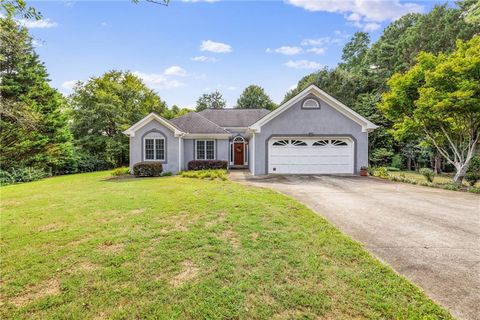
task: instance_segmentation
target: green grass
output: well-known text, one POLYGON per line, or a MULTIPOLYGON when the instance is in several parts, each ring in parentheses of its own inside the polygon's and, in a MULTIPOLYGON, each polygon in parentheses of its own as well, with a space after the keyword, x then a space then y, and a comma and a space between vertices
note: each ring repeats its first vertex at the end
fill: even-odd
POLYGON ((184 171, 180 172, 181 176, 186 178, 207 179, 213 180, 218 179, 223 180, 227 180, 227 170, 222 169, 214 170, 211 169, 207 170, 196 170, 184 171))
POLYGON ((111 171, 51 178, 40 181, 1 188, 1 292, 0 319, 12 319, 148 318, 163 319, 293 319, 450 319, 451 315, 430 300, 416 287, 368 254, 364 249, 304 206, 290 198, 268 190, 240 185, 229 181, 189 179, 178 177, 108 179, 111 171))

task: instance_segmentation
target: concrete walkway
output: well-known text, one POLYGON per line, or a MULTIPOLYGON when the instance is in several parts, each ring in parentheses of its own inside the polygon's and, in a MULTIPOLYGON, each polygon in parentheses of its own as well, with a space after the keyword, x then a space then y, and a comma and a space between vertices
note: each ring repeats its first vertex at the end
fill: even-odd
POLYGON ((354 239, 364 244, 366 249, 423 289, 432 299, 449 309, 453 315, 461 319, 480 319, 480 195, 430 188, 364 177, 318 176, 268 176, 259 178, 251 177, 246 171, 232 171, 230 178, 235 181, 251 185, 270 188, 291 196, 301 201, 354 239))

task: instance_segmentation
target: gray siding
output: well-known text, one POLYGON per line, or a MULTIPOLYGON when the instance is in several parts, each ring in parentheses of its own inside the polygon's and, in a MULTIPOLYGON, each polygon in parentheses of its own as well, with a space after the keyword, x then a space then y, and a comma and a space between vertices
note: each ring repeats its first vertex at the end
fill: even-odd
POLYGON ((143 139, 146 134, 153 131, 161 133, 166 139, 166 161, 162 162, 164 172, 166 171, 170 171, 175 173, 179 171, 179 158, 178 160, 179 152, 179 138, 174 137, 174 133, 170 130, 158 122, 153 120, 135 132, 135 136, 130 138, 130 169, 132 170, 135 163, 143 161, 143 139))
MULTIPOLYGON (((205 140, 203 139, 184 139, 184 162, 183 160, 184 169, 188 169, 188 162, 195 159, 195 140, 205 140)), ((214 139, 216 144, 216 160, 223 160, 228 161, 229 151, 229 139, 214 139)), ((210 138, 205 138, 208 140, 213 140, 210 138)))
POLYGON ((368 132, 362 132, 362 127, 358 124, 311 94, 308 98, 314 98, 321 103, 321 109, 301 109, 301 101, 292 106, 263 126, 260 133, 255 134, 255 175, 260 175, 267 174, 267 141, 273 136, 303 135, 304 136, 315 135, 350 136, 355 142, 355 172, 358 174, 360 167, 368 165, 368 132))

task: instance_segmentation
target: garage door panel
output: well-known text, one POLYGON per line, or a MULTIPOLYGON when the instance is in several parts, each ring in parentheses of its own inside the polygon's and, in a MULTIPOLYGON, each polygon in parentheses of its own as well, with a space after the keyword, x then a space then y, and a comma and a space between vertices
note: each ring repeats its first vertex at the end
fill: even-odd
POLYGON ((348 138, 337 137, 335 138, 315 138, 308 137, 304 138, 292 137, 287 137, 283 138, 275 138, 270 140, 268 145, 269 151, 268 161, 269 173, 300 174, 352 174, 354 170, 354 143, 348 138))

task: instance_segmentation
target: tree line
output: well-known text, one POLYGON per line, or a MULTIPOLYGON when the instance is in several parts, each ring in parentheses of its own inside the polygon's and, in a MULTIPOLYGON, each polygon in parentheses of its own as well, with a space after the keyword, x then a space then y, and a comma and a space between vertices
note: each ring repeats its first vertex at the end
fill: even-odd
MULTIPOLYGON (((303 77, 294 89, 285 94, 285 102, 311 84, 315 84, 379 126, 370 136, 370 160, 373 165, 390 165, 395 167, 411 169, 429 166, 437 170, 456 171, 456 182, 461 180, 478 144, 480 121, 479 37, 480 25, 477 1, 466 0, 457 3, 456 8, 438 4, 427 14, 407 14, 386 27, 378 41, 371 43, 368 33, 357 32, 343 48, 342 60, 336 68, 325 68, 303 77)), ((128 138, 121 132, 153 110, 168 119, 193 111, 173 105, 170 109, 156 92, 147 87, 140 78, 129 72, 115 70, 76 84, 71 95, 66 98, 50 85, 46 68, 35 52, 28 30, 17 22, 16 16, 20 15, 24 18, 37 18, 41 15, 22 1, 7 1, 2 4, 7 14, 0 18, 0 76, 0 177, 22 181, 47 174, 52 175, 108 169, 128 163, 128 138)), ((244 90, 237 101, 236 108, 264 108, 272 110, 277 107, 261 86, 251 85, 244 90)), ((196 103, 196 112, 208 108, 224 108, 227 104, 219 91, 201 95, 196 103)))

